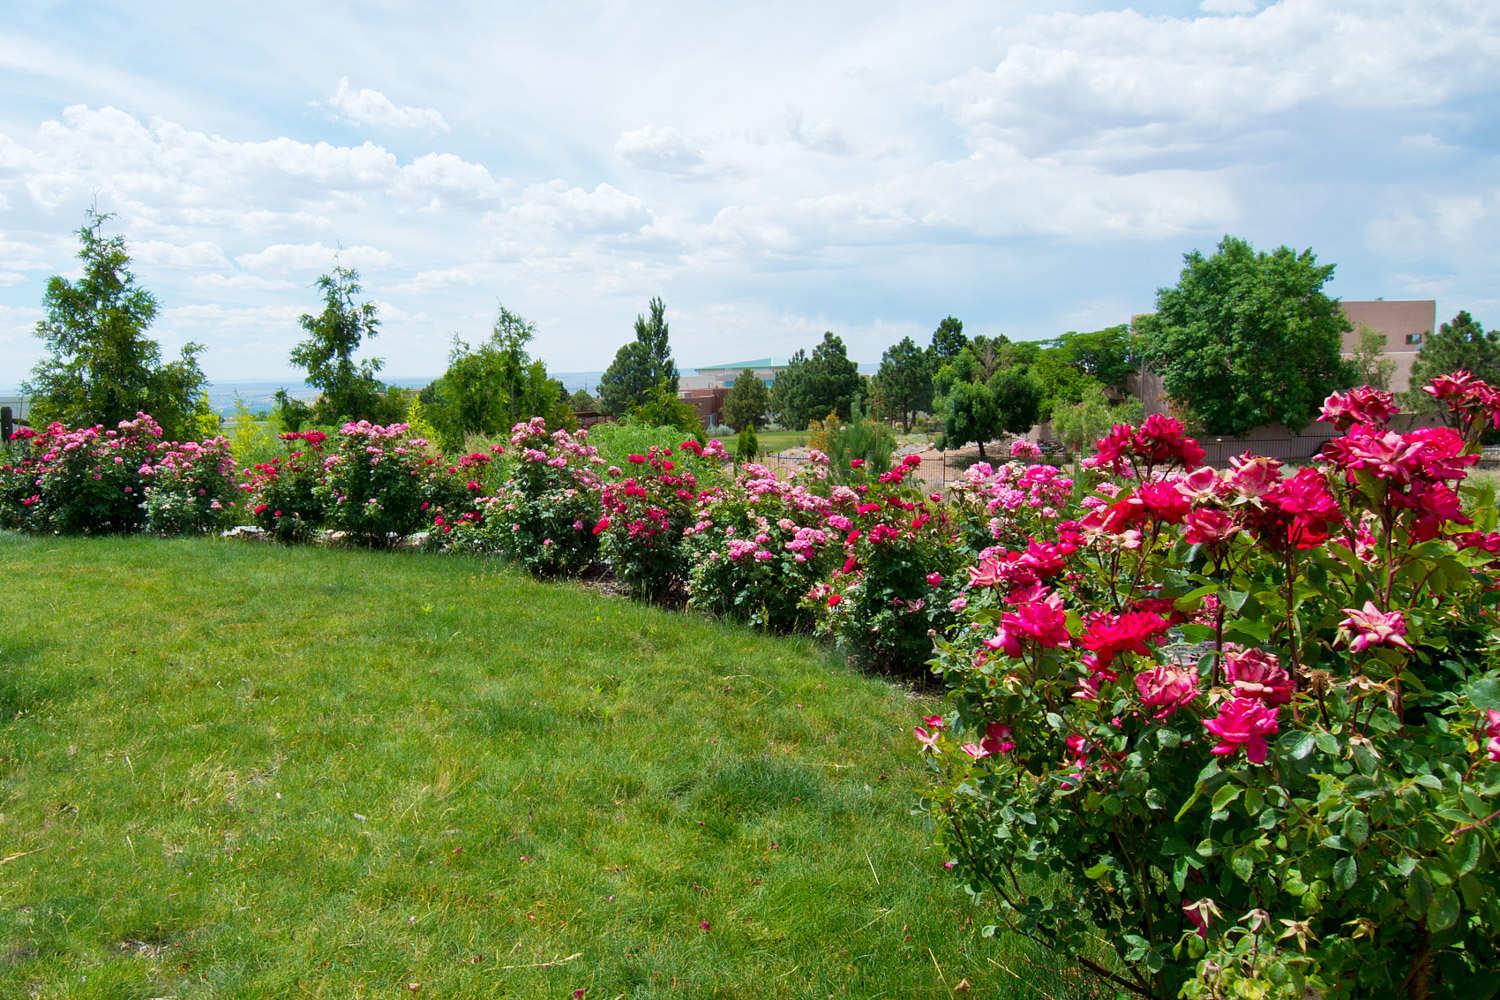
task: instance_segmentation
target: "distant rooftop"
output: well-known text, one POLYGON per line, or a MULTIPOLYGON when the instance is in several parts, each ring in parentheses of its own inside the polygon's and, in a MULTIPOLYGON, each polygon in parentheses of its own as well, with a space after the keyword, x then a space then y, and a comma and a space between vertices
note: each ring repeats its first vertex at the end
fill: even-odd
POLYGON ((788 366, 788 360, 779 358, 764 358, 753 360, 702 366, 697 366, 694 370, 698 372, 739 371, 746 369, 753 369, 783 368, 788 366))

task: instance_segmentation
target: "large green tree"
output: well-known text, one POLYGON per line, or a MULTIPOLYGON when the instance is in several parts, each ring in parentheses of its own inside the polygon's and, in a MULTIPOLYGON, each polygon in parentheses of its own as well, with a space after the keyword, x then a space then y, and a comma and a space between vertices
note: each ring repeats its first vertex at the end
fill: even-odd
POLYGON ((663 383, 671 393, 676 394, 679 383, 678 371, 671 352, 664 302, 659 297, 649 300, 649 315, 637 315, 634 326, 635 339, 622 346, 601 378, 599 389, 599 398, 606 412, 615 416, 622 416, 649 401, 663 383))
POLYGON ((535 325, 501 305, 489 338, 476 348, 455 337, 447 371, 433 385, 430 395, 429 417, 446 449, 458 448, 469 433, 493 435, 508 432, 513 425, 537 415, 545 418, 551 426, 573 426, 572 410, 559 383, 548 375, 543 361, 530 357, 527 346, 535 336, 535 325))
POLYGON ((33 422, 60 421, 70 426, 112 425, 145 411, 154 417, 170 439, 194 438, 216 429, 217 421, 206 400, 206 379, 197 361, 203 346, 189 342, 175 361, 163 362, 159 344, 145 334, 158 313, 156 298, 136 281, 123 235, 105 236, 103 231, 112 216, 90 209, 78 233, 83 274, 74 282, 57 275, 49 279, 43 297, 45 316, 34 330, 47 349, 22 388, 32 399, 33 422))
POLYGON ((1320 265, 1310 249, 1297 253, 1285 245, 1269 253, 1255 251, 1247 241, 1226 235, 1211 257, 1196 250, 1186 255, 1178 285, 1158 290, 1156 314, 1142 319, 1143 353, 1148 365, 1161 376, 1168 396, 1209 433, 1232 435, 1275 421, 1297 431, 1313 418, 1326 396, 1346 383, 1348 369, 1340 357, 1342 334, 1351 328, 1337 301, 1323 294, 1323 286, 1334 274, 1334 265, 1320 265))
POLYGON ((1487 330, 1466 311, 1459 311, 1452 320, 1441 324, 1437 332, 1425 338, 1413 365, 1410 390, 1405 394, 1404 401, 1410 407, 1424 413, 1445 412, 1445 408, 1422 390, 1422 386, 1439 376, 1463 369, 1493 385, 1500 385, 1500 331, 1487 330))
POLYGON ((748 426, 762 425, 771 408, 770 392, 763 381, 749 368, 741 371, 726 395, 721 414, 724 423, 735 430, 741 430, 748 426))
POLYGON ((882 419, 893 419, 901 421, 904 432, 909 432, 916 413, 929 410, 932 404, 932 362, 930 356, 908 336, 883 352, 880 368, 871 381, 874 412, 882 419))
POLYGON ((855 362, 849 359, 843 340, 829 330, 811 353, 800 350, 793 355, 787 368, 778 372, 771 389, 772 409, 783 426, 795 429, 805 428, 811 420, 835 413, 844 421, 849 418, 853 401, 862 391, 864 381, 855 362))
POLYGON ((938 371, 933 381, 937 394, 934 406, 944 423, 940 444, 946 448, 957 448, 969 443, 977 444, 981 459, 986 457, 985 444, 1005 433, 1025 434, 1037 422, 1041 397, 1040 385, 1030 369, 1037 356, 1035 345, 1010 343, 1007 338, 978 336, 938 371))
POLYGON ((385 386, 376 378, 384 363, 380 358, 354 359, 363 341, 377 336, 380 324, 375 303, 361 300, 362 291, 357 270, 336 264, 331 272, 320 276, 316 284, 325 301, 321 313, 300 315, 299 324, 307 336, 292 349, 290 363, 306 371, 305 383, 321 391, 313 410, 315 419, 326 424, 348 419, 383 419, 385 386))

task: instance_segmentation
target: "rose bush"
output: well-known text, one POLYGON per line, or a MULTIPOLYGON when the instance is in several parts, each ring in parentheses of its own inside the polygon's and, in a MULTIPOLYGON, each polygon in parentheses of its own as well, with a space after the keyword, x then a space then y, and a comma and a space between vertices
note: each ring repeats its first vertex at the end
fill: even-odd
POLYGON ((228 439, 221 436, 199 442, 187 442, 161 445, 153 462, 141 465, 138 471, 143 481, 145 528, 157 534, 172 535, 201 533, 220 529, 232 519, 236 502, 236 484, 238 469, 228 439))
POLYGON ((326 511, 328 526, 365 545, 388 545, 431 525, 474 516, 473 499, 484 490, 478 479, 466 478, 471 469, 442 461, 424 438, 410 436, 407 424, 376 425, 363 420, 344 424, 332 441, 334 447, 322 460, 322 477, 317 489, 326 511))
POLYGON ((40 431, 22 427, 13 434, 11 461, 0 469, 0 515, 8 526, 31 531, 71 533, 104 533, 138 531, 145 522, 144 489, 150 471, 160 455, 179 446, 161 442, 162 428, 148 415, 143 413, 110 429, 99 426, 69 429, 56 422, 40 431))
POLYGON ((826 522, 842 534, 842 561, 827 580, 812 587, 807 599, 818 614, 817 631, 831 638, 856 664, 882 672, 916 677, 932 651, 933 637, 946 631, 965 607, 965 599, 958 594, 960 572, 966 561, 960 547, 958 527, 940 493, 925 494, 913 478, 921 457, 911 454, 887 472, 871 479, 857 468, 849 484, 836 486, 831 491, 832 510, 826 522))
POLYGON ((450 546, 463 551, 498 553, 541 577, 572 576, 586 571, 597 562, 598 544, 594 529, 600 518, 601 459, 588 441, 587 431, 548 430, 544 418, 537 417, 512 427, 509 465, 490 495, 479 499, 479 516, 453 530, 450 546))
POLYGON ((684 530, 683 556, 687 569, 688 604, 692 608, 743 621, 763 629, 784 632, 810 630, 814 616, 803 596, 836 565, 843 533, 826 523, 833 510, 830 500, 811 489, 801 477, 787 481, 779 480, 766 467, 747 462, 738 467, 733 481, 702 496, 695 521, 684 530))
POLYGON ((645 454, 630 454, 625 468, 610 465, 601 494, 602 516, 593 529, 601 538, 601 553, 611 571, 636 597, 671 604, 683 598, 688 570, 681 547, 686 529, 694 523, 701 485, 707 489, 718 477, 717 470, 728 457, 717 438, 704 446, 689 438, 676 449, 652 445, 645 454))
POLYGON ((325 494, 322 488, 326 434, 319 430, 284 433, 280 436, 288 453, 242 470, 244 478, 239 487, 243 494, 242 515, 247 514, 252 523, 269 532, 280 541, 302 541, 323 528, 326 520, 325 494))
POLYGON ((951 711, 925 720, 915 733, 936 779, 926 805, 966 887, 999 908, 1001 924, 1058 950, 1128 994, 1144 996, 1480 996, 1495 992, 1500 895, 1495 802, 1500 786, 1500 688, 1493 652, 1499 537, 1494 509, 1460 500, 1484 425, 1500 423, 1500 396, 1474 379, 1455 377, 1428 389, 1450 403, 1463 429, 1424 428, 1401 435, 1386 426, 1395 409, 1389 394, 1363 389, 1329 398, 1324 417, 1343 430, 1314 465, 1289 473, 1272 459, 1244 456, 1223 473, 1200 467, 1203 451, 1168 417, 1112 429, 1088 464, 1097 471, 1077 516, 981 558, 969 571, 964 619, 932 663, 951 690, 951 711))

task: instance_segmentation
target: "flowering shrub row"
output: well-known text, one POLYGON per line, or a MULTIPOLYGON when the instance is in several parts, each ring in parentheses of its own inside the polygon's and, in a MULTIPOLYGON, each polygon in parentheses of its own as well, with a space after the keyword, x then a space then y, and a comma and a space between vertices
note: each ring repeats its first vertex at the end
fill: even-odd
POLYGON ((1244 456, 1222 473, 1201 466, 1204 451, 1169 417, 1116 428, 1098 442, 1082 503, 1053 522, 1025 524, 969 567, 962 624, 939 643, 934 666, 951 690, 950 711, 928 718, 914 731, 934 778, 927 804, 955 870, 972 892, 997 906, 1002 925, 1057 949, 1127 994, 1146 996, 1483 996, 1495 991, 1500 894, 1495 801, 1500 789, 1500 682, 1493 659, 1500 540, 1495 509, 1461 493, 1485 425, 1500 426, 1500 395, 1461 373, 1427 390, 1450 404, 1456 426, 1395 433, 1386 425, 1397 410, 1389 394, 1365 388, 1329 398, 1323 417, 1343 432, 1313 465, 1291 472, 1272 459, 1244 456))
POLYGON ((226 439, 219 437, 199 442, 163 442, 161 427, 145 413, 108 430, 101 426, 73 429, 54 423, 40 431, 24 427, 14 432, 10 460, 0 466, 0 526, 36 532, 99 533, 147 530, 165 535, 213 530, 228 522, 234 502, 235 465, 226 439))

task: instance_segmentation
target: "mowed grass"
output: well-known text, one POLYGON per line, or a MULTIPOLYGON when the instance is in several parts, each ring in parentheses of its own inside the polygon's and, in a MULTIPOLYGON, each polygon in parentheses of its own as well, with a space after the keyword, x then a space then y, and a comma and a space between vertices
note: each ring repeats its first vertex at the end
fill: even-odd
POLYGON ((914 807, 923 780, 909 728, 931 702, 846 668, 817 646, 650 608, 569 585, 540 585, 489 562, 448 556, 290 548, 213 540, 37 539, 0 534, 5 623, 0 628, 0 997, 463 997, 788 996, 943 996, 966 981, 974 996, 1056 996, 1070 992, 1025 943, 980 936, 983 920, 947 874, 914 807))

